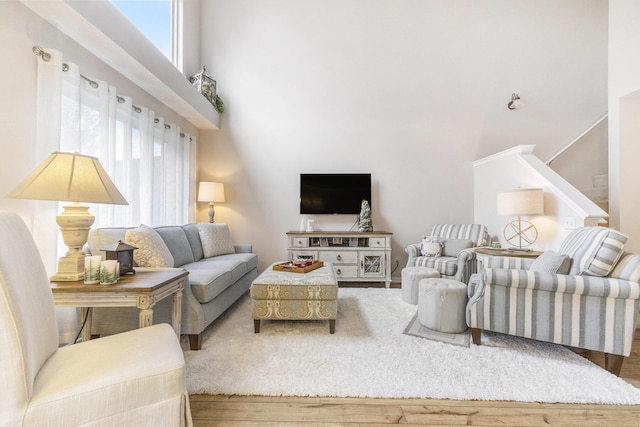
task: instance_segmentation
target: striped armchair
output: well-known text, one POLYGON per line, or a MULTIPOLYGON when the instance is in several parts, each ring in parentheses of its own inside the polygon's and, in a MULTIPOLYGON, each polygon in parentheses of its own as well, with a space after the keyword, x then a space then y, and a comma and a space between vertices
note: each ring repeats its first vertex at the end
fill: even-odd
POLYGON ((474 344, 480 344, 481 329, 605 353, 605 368, 614 374, 619 375, 624 357, 629 355, 634 337, 640 298, 640 255, 622 252, 627 237, 614 230, 602 227, 585 227, 573 231, 563 243, 558 252, 571 258, 571 265, 568 274, 558 274, 547 271, 534 271, 530 269, 535 261, 531 259, 500 257, 488 258, 483 272, 472 277, 468 286, 467 325, 471 327, 474 344))
POLYGON ((471 240, 471 246, 455 254, 440 256, 423 256, 421 252, 421 243, 411 244, 404 249, 409 256, 406 267, 419 266, 434 268, 440 272, 441 277, 451 278, 466 283, 468 282, 470 275, 476 272, 476 257, 473 248, 480 246, 489 246, 490 238, 486 226, 479 224, 437 224, 432 228, 430 235, 438 238, 439 242, 445 242, 448 240, 471 240))

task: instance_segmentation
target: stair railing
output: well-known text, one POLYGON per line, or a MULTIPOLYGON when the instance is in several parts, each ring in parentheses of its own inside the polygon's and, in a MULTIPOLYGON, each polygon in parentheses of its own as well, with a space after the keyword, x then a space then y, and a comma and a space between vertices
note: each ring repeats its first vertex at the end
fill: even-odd
POLYGON ((601 118, 579 135, 575 138, 569 143, 555 154, 548 159, 545 163, 548 166, 557 158, 570 148, 592 130, 608 117, 608 113, 605 113, 601 118))

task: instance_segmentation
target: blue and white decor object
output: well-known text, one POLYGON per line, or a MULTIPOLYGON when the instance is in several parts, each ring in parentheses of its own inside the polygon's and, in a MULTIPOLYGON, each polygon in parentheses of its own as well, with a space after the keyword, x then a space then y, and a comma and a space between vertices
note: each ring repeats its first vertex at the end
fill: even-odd
POLYGON ((118 272, 119 267, 116 260, 108 260, 100 262, 100 285, 108 285, 116 283, 118 279, 119 271, 118 272))
POLYGON ((98 256, 86 256, 84 262, 85 273, 84 274, 84 284, 95 284, 100 283, 100 265, 102 258, 99 254, 98 256))

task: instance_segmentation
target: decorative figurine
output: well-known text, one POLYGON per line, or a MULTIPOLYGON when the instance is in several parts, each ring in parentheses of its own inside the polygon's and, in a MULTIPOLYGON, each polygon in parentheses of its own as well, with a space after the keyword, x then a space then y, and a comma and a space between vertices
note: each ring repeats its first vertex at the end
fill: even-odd
POLYGON ((371 217, 371 211, 369 203, 367 200, 363 199, 361 203, 361 211, 359 216, 358 225, 358 231, 363 232, 373 232, 373 227, 371 217))

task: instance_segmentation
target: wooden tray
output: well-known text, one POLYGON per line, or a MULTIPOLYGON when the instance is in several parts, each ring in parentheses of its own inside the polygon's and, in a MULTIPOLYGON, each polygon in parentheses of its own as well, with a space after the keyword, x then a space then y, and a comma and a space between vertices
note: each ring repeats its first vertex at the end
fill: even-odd
POLYGON ((322 261, 314 260, 311 265, 303 267, 299 267, 291 264, 290 262, 286 262, 274 265, 272 266, 273 270, 278 271, 282 271, 298 273, 307 273, 323 266, 324 265, 322 261))

